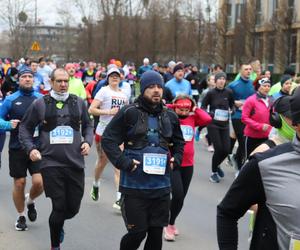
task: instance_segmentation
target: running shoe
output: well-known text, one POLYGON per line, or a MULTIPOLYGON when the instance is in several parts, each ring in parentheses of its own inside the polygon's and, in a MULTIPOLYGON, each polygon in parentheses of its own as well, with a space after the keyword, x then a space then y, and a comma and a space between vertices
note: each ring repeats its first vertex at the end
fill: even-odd
POLYGON ((116 210, 121 210, 121 199, 117 200, 113 205, 113 208, 118 209, 116 210))
POLYGON ((215 183, 219 183, 220 181, 220 179, 217 173, 212 173, 212 174, 209 179, 211 182, 215 183))
POLYGON ((59 239, 61 244, 64 240, 65 234, 64 228, 62 228, 60 234, 60 238, 59 239))
POLYGON ((175 225, 168 225, 168 227, 170 227, 173 231, 174 235, 177 236, 179 235, 179 232, 175 225))
POLYGON ((19 216, 19 217, 16 222, 15 225, 15 229, 18 231, 24 231, 28 230, 27 223, 26 225, 26 220, 25 216, 19 216))
POLYGON ((223 170, 219 167, 218 168, 217 173, 220 178, 223 178, 225 175, 223 170))
POLYGON ((214 148, 213 145, 209 145, 207 148, 208 152, 214 152, 214 148))
POLYGON ((60 250, 60 247, 51 247, 51 250, 60 250))
POLYGON ((175 241, 175 235, 173 230, 170 226, 169 224, 167 227, 164 227, 164 239, 167 241, 175 241))
MULTIPOLYGON (((32 222, 36 221, 37 217, 37 212, 35 208, 35 203, 28 204, 27 202, 27 206, 28 212, 27 210, 27 215, 30 221, 32 222)), ((29 198, 29 193, 28 193, 25 195, 25 199, 28 200, 29 198)))
POLYGON ((91 193, 90 194, 93 201, 98 201, 99 197, 99 187, 93 185, 91 191, 91 193))

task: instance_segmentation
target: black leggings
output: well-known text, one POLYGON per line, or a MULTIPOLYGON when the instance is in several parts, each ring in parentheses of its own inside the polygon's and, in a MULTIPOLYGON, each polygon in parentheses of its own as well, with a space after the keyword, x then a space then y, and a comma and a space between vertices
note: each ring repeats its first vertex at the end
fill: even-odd
POLYGON ((172 197, 170 211, 170 217, 169 224, 174 226, 175 222, 175 221, 181 210, 183 206, 185 197, 188 191, 189 187, 193 174, 193 166, 190 166, 186 167, 182 167, 171 172, 171 177, 172 197))
POLYGON ((147 234, 147 238, 144 246, 144 250, 161 250, 162 248, 162 234, 163 228, 161 227, 150 227, 149 226, 148 231, 136 232, 129 232, 123 236, 120 245, 120 250, 134 250, 138 249, 141 243, 146 236, 147 234))
POLYGON ((267 140, 269 139, 267 138, 256 138, 246 137, 245 142, 246 147, 245 150, 247 159, 252 152, 257 147, 263 143, 267 140))
POLYGON ((208 126, 207 128, 209 134, 211 138, 212 143, 214 147, 214 153, 212 159, 212 173, 217 172, 219 166, 228 155, 230 151, 230 143, 229 128, 218 128, 214 126, 208 126))
POLYGON ((232 119, 232 125, 238 141, 238 147, 235 155, 235 159, 237 163, 238 167, 240 170, 245 160, 245 143, 244 130, 245 126, 240 119, 232 119))
POLYGON ((79 212, 80 206, 84 191, 84 173, 83 169, 76 169, 72 167, 49 167, 47 168, 41 169, 41 172, 43 179, 45 193, 47 197, 51 198, 52 204, 52 211, 49 218, 49 225, 50 229, 51 243, 52 247, 59 247, 60 243, 60 234, 64 224, 64 221, 73 217, 79 212))

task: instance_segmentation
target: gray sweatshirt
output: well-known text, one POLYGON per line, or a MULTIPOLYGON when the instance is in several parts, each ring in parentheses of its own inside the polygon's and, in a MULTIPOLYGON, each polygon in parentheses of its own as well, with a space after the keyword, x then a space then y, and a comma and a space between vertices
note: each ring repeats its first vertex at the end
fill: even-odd
MULTIPOLYGON (((52 131, 48 132, 38 128, 39 135, 39 145, 34 145, 33 136, 37 126, 38 127, 44 122, 46 106, 43 97, 34 101, 25 114, 20 124, 19 131, 19 139, 22 146, 28 154, 29 154, 32 149, 38 149, 41 153, 42 157, 41 168, 50 167, 71 167, 84 168, 84 158, 81 154, 81 146, 83 142, 87 142, 91 147, 93 140, 93 127, 88 113, 87 108, 82 99, 77 97, 77 102, 79 109, 79 115, 81 119, 81 127, 79 131, 70 128, 67 132, 71 132, 73 138, 73 142, 64 144, 50 143, 50 135, 52 131)), ((57 126, 64 126, 70 119, 68 105, 64 105, 62 109, 57 109, 57 126)))

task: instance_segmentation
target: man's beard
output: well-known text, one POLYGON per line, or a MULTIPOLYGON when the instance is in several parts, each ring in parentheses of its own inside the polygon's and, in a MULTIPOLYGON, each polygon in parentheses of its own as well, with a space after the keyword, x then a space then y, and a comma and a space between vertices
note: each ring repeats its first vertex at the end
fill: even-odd
POLYGON ((144 96, 144 97, 148 103, 154 105, 158 105, 160 102, 161 104, 162 98, 161 96, 157 97, 159 96, 156 97, 155 95, 155 99, 159 99, 157 101, 153 101, 153 97, 149 98, 146 96, 144 96))

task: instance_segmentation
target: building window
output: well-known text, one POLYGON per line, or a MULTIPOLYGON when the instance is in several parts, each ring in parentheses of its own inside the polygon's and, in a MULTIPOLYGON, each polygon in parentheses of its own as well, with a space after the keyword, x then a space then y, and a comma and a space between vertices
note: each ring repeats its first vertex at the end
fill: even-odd
POLYGON ((233 4, 229 3, 227 5, 227 29, 231 29, 232 27, 232 5, 233 4))
POLYGON ((288 7, 293 8, 294 8, 294 4, 296 4, 294 2, 296 1, 293 0, 288 0, 288 7))
POLYGON ((278 9, 279 5, 278 7, 278 0, 269 0, 269 18, 271 19, 278 9))
POLYGON ((241 23, 244 9, 244 4, 242 0, 241 2, 236 4, 236 8, 235 19, 235 23, 241 23))
POLYGON ((258 26, 262 24, 262 11, 261 0, 256 0, 256 25, 258 26))

